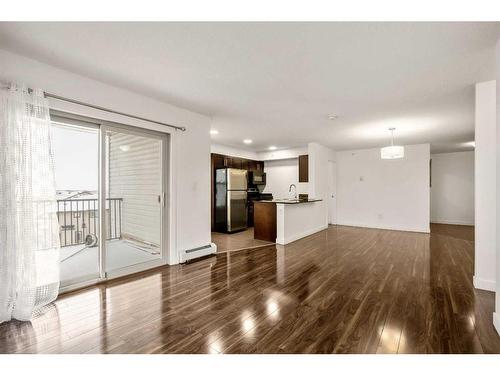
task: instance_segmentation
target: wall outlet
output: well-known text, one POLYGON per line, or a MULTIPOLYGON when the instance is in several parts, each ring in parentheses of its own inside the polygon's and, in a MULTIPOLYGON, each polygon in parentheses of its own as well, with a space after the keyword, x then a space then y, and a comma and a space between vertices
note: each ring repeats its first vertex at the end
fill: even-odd
POLYGON ((364 177, 362 176, 360 176, 359 179, 360 182, 363 182, 364 181, 364 177))
POLYGON ((379 213, 378 215, 378 219, 381 220, 383 219, 383 214, 379 213))

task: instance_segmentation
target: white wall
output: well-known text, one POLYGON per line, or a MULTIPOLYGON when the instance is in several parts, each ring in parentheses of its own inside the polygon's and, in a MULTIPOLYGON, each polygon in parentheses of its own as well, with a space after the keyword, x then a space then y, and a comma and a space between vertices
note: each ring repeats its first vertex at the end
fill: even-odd
POLYGON ((417 145, 405 146, 405 157, 401 159, 387 160, 380 159, 380 148, 337 152, 337 224, 344 225, 424 232, 429 232, 430 206, 429 170, 430 148, 429 143, 417 145))
POLYGON ((298 158, 294 158, 290 159, 264 161, 264 171, 266 174, 266 184, 263 193, 272 193, 274 198, 289 198, 289 188, 291 184, 295 184, 297 188, 297 194, 304 193, 308 193, 308 183, 298 183, 298 158))
POLYGON ((211 236, 210 229, 210 178, 209 174, 210 156, 209 118, 130 91, 111 86, 85 77, 2 50, 0 50, 0 79, 4 81, 14 81, 23 82, 32 87, 39 87, 49 92, 140 116, 187 127, 187 132, 173 131, 167 127, 70 104, 51 100, 51 106, 57 109, 70 111, 79 114, 171 133, 172 158, 170 167, 172 177, 170 203, 172 207, 170 220, 171 224, 170 243, 170 263, 177 263, 180 251, 209 244, 211 236))
POLYGON ((496 81, 489 81, 476 84, 475 115, 475 262, 474 285, 478 289, 495 290, 496 276, 496 180, 496 81))
POLYGON ((328 222, 328 205, 329 183, 328 172, 329 174, 329 161, 335 161, 336 157, 335 151, 318 143, 308 143, 308 159, 309 179, 308 188, 309 198, 322 199, 322 202, 317 205, 321 206, 322 214, 322 219, 327 226, 328 222))
POLYGON ((335 151, 318 143, 308 143, 309 167, 309 194, 311 198, 327 199, 328 191, 328 161, 335 161, 336 158, 335 151))
POLYGON ((215 143, 211 143, 211 153, 215 153, 229 156, 261 161, 272 160, 278 160, 298 158, 299 155, 303 155, 308 153, 308 147, 301 147, 278 150, 270 151, 266 151, 256 152, 243 148, 223 145, 215 143))
POLYGON ((431 155, 432 163, 431 173, 432 177, 431 196, 431 222, 435 223, 469 225, 474 225, 474 151, 469 151, 465 152, 457 152, 431 155))
POLYGON ((299 147, 293 148, 280 150, 268 151, 258 152, 257 154, 258 160, 276 160, 294 158, 298 158, 298 156, 308 154, 308 147, 299 147))
POLYGON ((243 158, 253 160, 259 160, 256 152, 239 148, 228 146, 212 143, 210 147, 211 153, 221 154, 229 156, 243 158))

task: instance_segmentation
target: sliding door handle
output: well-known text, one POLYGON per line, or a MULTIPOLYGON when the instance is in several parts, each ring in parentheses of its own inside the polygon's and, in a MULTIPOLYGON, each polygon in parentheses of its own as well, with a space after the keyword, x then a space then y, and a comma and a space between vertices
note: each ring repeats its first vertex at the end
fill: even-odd
POLYGON ((166 195, 166 194, 167 193, 163 192, 159 195, 158 196, 158 203, 162 205, 164 207, 165 207, 166 195))

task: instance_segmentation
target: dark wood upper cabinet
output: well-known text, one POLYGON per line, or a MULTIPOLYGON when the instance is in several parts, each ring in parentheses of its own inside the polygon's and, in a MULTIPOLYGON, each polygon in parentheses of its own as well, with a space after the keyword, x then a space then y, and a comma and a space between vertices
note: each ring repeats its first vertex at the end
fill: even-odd
POLYGON ((223 155, 216 154, 212 154, 212 158, 213 168, 216 169, 220 168, 224 168, 225 166, 224 160, 225 160, 223 155))
POLYGON ((300 182, 308 182, 308 155, 301 155, 298 157, 299 181, 300 182))
POLYGON ((259 162, 252 160, 248 160, 247 162, 248 167, 248 171, 255 171, 256 169, 256 164, 259 162))
POLYGON ((232 168, 241 169, 242 169, 242 159, 238 158, 232 158, 232 168))
MULTIPOLYGON (((212 226, 212 231, 215 230, 215 170, 221 168, 229 168, 242 169, 255 172, 255 171, 264 172, 264 162, 260 161, 247 159, 225 155, 212 153, 211 156, 211 204, 212 226)), ((251 219, 253 219, 253 210, 251 213, 249 209, 249 215, 252 215, 251 219)), ((249 220, 249 223, 252 223, 252 220, 249 220)))

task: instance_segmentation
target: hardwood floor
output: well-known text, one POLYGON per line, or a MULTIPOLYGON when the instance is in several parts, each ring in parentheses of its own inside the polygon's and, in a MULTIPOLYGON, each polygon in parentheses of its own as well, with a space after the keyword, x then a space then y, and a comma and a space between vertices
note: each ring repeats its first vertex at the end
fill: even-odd
POLYGON ((190 264, 163 268, 62 296, 31 322, 13 322, 0 325, 0 352, 47 353, 500 353, 500 339, 492 325, 494 293, 472 289, 473 243, 463 232, 470 228, 455 228, 433 225, 431 235, 414 233, 335 226, 286 246, 275 246, 222 254, 190 264))
POLYGON ((216 244, 218 253, 237 250, 260 247, 274 243, 262 240, 254 239, 254 228, 252 227, 242 231, 238 232, 229 234, 224 233, 212 232, 212 242, 216 244))

